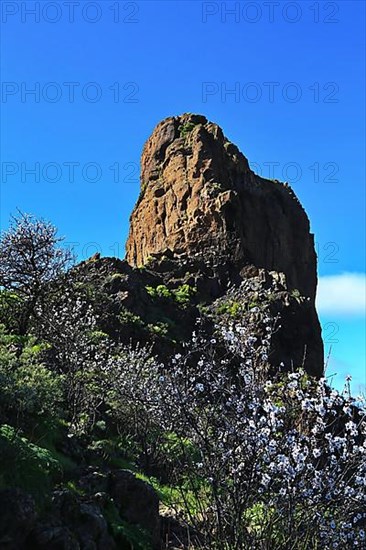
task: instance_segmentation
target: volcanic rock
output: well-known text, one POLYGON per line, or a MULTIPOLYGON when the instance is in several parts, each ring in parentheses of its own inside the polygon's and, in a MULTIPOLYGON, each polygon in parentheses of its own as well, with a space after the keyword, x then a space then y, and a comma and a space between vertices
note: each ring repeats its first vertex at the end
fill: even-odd
POLYGON ((247 160, 237 147, 225 137, 220 127, 199 115, 185 114, 177 117, 169 117, 158 124, 144 146, 141 161, 141 193, 131 217, 126 259, 133 266, 145 266, 157 254, 173 253, 175 257, 201 258, 212 267, 218 266, 232 279, 245 266, 249 264, 286 274, 288 290, 298 289, 301 294, 314 300, 316 288, 316 259, 313 236, 310 232, 308 217, 290 187, 277 181, 267 180, 256 175, 250 168, 247 160))
POLYGON ((321 377, 324 367, 323 346, 319 321, 315 308, 315 300, 317 281, 314 239, 306 213, 289 184, 262 178, 252 171, 245 156, 224 135, 221 128, 201 115, 187 114, 167 118, 158 124, 144 146, 141 161, 141 193, 130 218, 130 230, 126 246, 126 259, 132 268, 143 268, 157 276, 171 289, 183 284, 193 285, 197 290, 197 300, 207 303, 223 297, 232 286, 240 286, 241 282, 253 278, 263 285, 270 279, 277 282, 280 289, 273 298, 282 321, 282 325, 273 340, 272 360, 279 362, 282 357, 288 369, 303 366, 311 374, 321 377))

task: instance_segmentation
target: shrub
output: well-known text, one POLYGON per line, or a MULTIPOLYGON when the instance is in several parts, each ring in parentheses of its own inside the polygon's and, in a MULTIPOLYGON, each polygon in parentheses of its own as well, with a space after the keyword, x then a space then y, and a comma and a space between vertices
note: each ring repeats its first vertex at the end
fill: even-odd
POLYGON ((171 291, 164 285, 158 285, 157 287, 147 286, 145 287, 148 294, 154 299, 159 298, 168 299, 172 299, 173 295, 171 291))
POLYGON ((196 292, 195 288, 187 284, 184 284, 175 289, 170 290, 166 285, 158 285, 157 287, 147 286, 145 287, 147 292, 153 299, 157 299, 170 300, 175 301, 179 305, 184 307, 188 305, 196 292))
POLYGON ((56 417, 60 412, 60 408, 63 398, 63 378, 47 368, 39 362, 39 357, 49 346, 44 343, 35 344, 35 339, 8 335, 0 326, 0 410, 3 421, 10 421, 14 424, 25 429, 37 420, 47 417, 56 417))
POLYGON ((119 321, 123 324, 133 324, 141 326, 145 325, 141 317, 122 307, 119 313, 119 321))
POLYGON ((183 284, 173 291, 174 297, 177 303, 181 305, 185 306, 190 303, 190 302, 192 298, 196 293, 196 289, 193 287, 187 284, 183 284))
POLYGON ((2 289, 0 289, 0 322, 4 324, 7 328, 9 330, 15 333, 17 333, 21 327, 20 326, 20 321, 24 307, 24 299, 15 292, 2 289))
POLYGON ((351 397, 344 397, 328 388, 324 379, 312 380, 302 372, 281 374, 273 381, 268 380, 268 350, 275 321, 268 316, 264 321, 269 330, 261 340, 253 336, 253 326, 228 323, 221 325, 211 343, 204 337, 193 337, 184 355, 177 354, 167 366, 144 358, 142 350, 137 354, 130 350, 128 359, 109 366, 116 390, 115 406, 122 405, 130 418, 141 419, 145 425, 144 442, 155 433, 155 440, 160 439, 159 447, 164 446, 164 434, 173 433, 181 452, 175 455, 176 465, 171 479, 181 480, 182 510, 185 519, 204 535, 204 548, 272 548, 276 549, 299 548, 363 547, 365 537, 366 472, 365 411, 361 408, 355 408, 351 397), (194 516, 187 502, 187 486, 194 493, 198 508, 194 516), (193 446, 195 453, 183 452, 193 446), (189 440, 188 448, 182 443, 189 440))
POLYGON ((188 122, 184 124, 181 124, 178 129, 180 137, 185 137, 193 130, 196 125, 192 122, 188 122))
POLYGON ((220 304, 216 310, 216 313, 220 315, 221 314, 227 314, 232 317, 236 317, 241 310, 242 306, 239 302, 235 301, 229 301, 224 303, 220 304))

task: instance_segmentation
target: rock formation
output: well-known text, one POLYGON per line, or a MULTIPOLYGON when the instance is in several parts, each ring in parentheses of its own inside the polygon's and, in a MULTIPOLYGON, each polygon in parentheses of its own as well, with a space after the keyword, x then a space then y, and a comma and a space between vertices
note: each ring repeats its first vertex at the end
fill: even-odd
POLYGON ((227 273, 232 276, 248 264, 285 274, 289 290, 297 289, 304 295, 314 299, 316 288, 316 259, 313 236, 309 231, 309 222, 306 214, 291 188, 279 182, 263 179, 252 172, 244 155, 224 135, 219 127, 202 116, 189 114, 176 117, 170 117, 159 123, 144 146, 141 161, 141 194, 131 217, 130 233, 127 243, 127 261, 133 266, 146 265, 153 255, 159 253, 173 252, 174 256, 203 257, 208 264, 224 266, 227 273))
MULTIPOLYGON (((263 286, 275 285, 276 291, 273 300, 273 315, 280 314, 282 326, 273 339, 272 362, 284 359, 288 369, 303 365, 310 373, 320 376, 323 371, 323 348, 320 326, 315 308, 315 298, 317 281, 314 242, 307 215, 290 187, 278 181, 266 180, 253 173, 247 160, 234 144, 229 141, 218 126, 199 115, 185 114, 177 117, 169 117, 158 124, 144 146, 141 161, 141 193, 131 216, 126 258, 131 267, 143 267, 161 278, 161 282, 174 288, 183 283, 193 285, 198 291, 198 297, 207 303, 226 295, 229 288, 249 279, 263 286)), ((241 301, 247 302, 244 294, 241 301)))

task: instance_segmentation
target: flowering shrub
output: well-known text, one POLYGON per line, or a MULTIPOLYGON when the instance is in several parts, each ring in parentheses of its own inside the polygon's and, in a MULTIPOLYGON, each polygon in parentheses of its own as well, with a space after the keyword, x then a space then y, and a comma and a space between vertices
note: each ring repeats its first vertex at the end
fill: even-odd
MULTIPOLYGON (((116 460, 126 458, 147 474, 156 476, 155 486, 172 488, 166 503, 188 527, 192 544, 201 548, 214 549, 293 550, 366 548, 366 448, 365 407, 362 399, 353 399, 348 385, 344 395, 332 390, 323 378, 317 380, 308 376, 298 364, 292 373, 282 362, 275 368, 269 361, 274 336, 279 326, 273 305, 279 291, 287 294, 281 277, 268 276, 266 280, 248 279, 209 306, 202 308, 197 333, 168 362, 160 363, 146 346, 122 346, 117 335, 113 344, 95 312, 98 293, 93 285, 88 289, 76 284, 57 284, 68 261, 68 255, 57 248, 58 239, 54 227, 22 215, 2 238, 0 245, 0 312, 7 327, 0 326, 0 390, 1 450, 5 470, 0 477, 6 485, 11 485, 10 467, 15 464, 17 484, 47 491, 47 474, 58 480, 59 466, 48 450, 33 442, 39 423, 61 423, 75 439, 67 441, 73 454, 81 451, 87 441, 89 456, 116 454, 116 460), (20 317, 19 334, 12 334, 20 317), (26 334, 31 318, 32 335, 26 334), (27 433, 22 439, 19 429, 27 433)), ((194 288, 184 285, 174 290, 160 285, 146 288, 149 295, 162 301, 173 300, 183 309, 195 294, 194 288)), ((143 320, 121 308, 116 313, 116 332, 125 325, 145 327, 143 320)), ((167 327, 160 321, 146 327, 161 338, 167 327)), ((285 296, 287 304, 303 298, 294 293, 285 296)), ((97 311, 103 313, 104 301, 97 311)))
POLYGON ((97 317, 92 307, 84 297, 70 286, 65 288, 62 296, 58 296, 56 300, 47 302, 46 306, 38 308, 37 313, 40 320, 38 326, 39 335, 52 346, 50 361, 53 369, 63 375, 66 406, 72 432, 83 432, 92 427, 97 417, 99 408, 104 400, 102 379, 103 375, 103 365, 112 353, 113 347, 106 334, 97 329, 97 317))
POLYGON ((143 350, 129 352, 123 359, 113 360, 104 368, 114 380, 115 407, 119 399, 127 415, 129 406, 163 433, 173 433, 182 442, 173 480, 184 492, 188 487, 195 492, 199 510, 195 515, 180 501, 179 512, 199 533, 200 544, 208 548, 301 548, 338 548, 365 547, 366 464, 364 408, 354 406, 353 399, 330 389, 324 380, 312 380, 302 371, 281 374, 269 381, 267 361, 270 337, 276 323, 269 316, 264 318, 267 336, 259 341, 253 334, 251 325, 230 324, 218 327, 216 336, 209 341, 203 336, 194 336, 183 355, 177 354, 167 366, 152 360, 143 350))

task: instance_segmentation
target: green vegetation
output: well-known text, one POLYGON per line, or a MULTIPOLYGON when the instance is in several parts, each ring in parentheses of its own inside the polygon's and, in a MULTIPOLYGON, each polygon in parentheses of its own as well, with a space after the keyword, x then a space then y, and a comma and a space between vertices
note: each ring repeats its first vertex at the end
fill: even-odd
POLYGON ((189 304, 196 293, 196 288, 187 284, 182 285, 178 287, 179 288, 173 291, 174 297, 174 298, 178 304, 183 305, 183 306, 189 304))
POLYGON ((192 299, 196 293, 196 289, 188 284, 184 284, 175 289, 170 290, 166 285, 159 285, 156 287, 146 286, 147 293, 154 299, 160 299, 171 300, 175 302, 179 305, 183 307, 187 306, 191 303, 192 299))
POLYGON ((172 485, 162 484, 157 478, 140 473, 136 473, 136 477, 150 484, 156 491, 162 504, 176 513, 182 513, 183 510, 188 511, 188 514, 192 516, 199 516, 202 510, 202 503, 207 501, 209 490, 203 481, 197 478, 196 483, 196 487, 192 487, 192 480, 188 479, 183 479, 176 485, 172 485))
POLYGON ((184 124, 181 124, 178 129, 180 137, 186 138, 185 137, 193 130, 196 125, 192 122, 188 122, 184 124))
POLYGON ((53 456, 51 452, 30 442, 27 438, 19 436, 13 427, 3 424, 0 428, 0 451, 1 463, 0 488, 17 486, 29 492, 39 501, 43 499, 45 494, 48 494, 54 482, 62 476, 62 468, 58 460, 53 456))
POLYGON ((143 321, 140 316, 136 315, 125 308, 121 308, 120 313, 119 311, 118 318, 119 322, 123 325, 131 325, 139 327, 144 327, 145 323, 143 321))
POLYGON ((242 311, 243 305, 236 301, 229 301, 223 303, 216 309, 216 313, 220 315, 223 314, 227 314, 232 317, 234 318, 242 311))
POLYGON ((111 500, 106 504, 105 512, 105 516, 114 538, 119 548, 129 550, 129 549, 140 550, 152 550, 152 547, 149 534, 142 528, 136 525, 129 525, 126 521, 122 520, 118 511, 118 510, 111 500))
POLYGON ((166 323, 160 322, 155 323, 157 324, 148 324, 147 327, 149 331, 153 334, 157 336, 163 337, 167 337, 169 333, 169 325, 166 323))
POLYGON ((157 299, 155 298, 173 299, 173 295, 172 291, 168 289, 165 285, 158 285, 157 287, 147 286, 146 285, 146 289, 148 293, 152 298, 157 299))
MULTIPOLYGON (((196 289, 185 283, 174 289, 164 285, 137 287, 136 297, 141 299, 137 309, 143 318, 127 309, 104 289, 121 276, 117 274, 101 283, 83 276, 79 284, 56 263, 57 280, 51 279, 52 261, 47 263, 49 277, 43 280, 43 263, 37 267, 27 253, 35 243, 42 248, 43 226, 26 218, 7 239, 0 255, 9 252, 9 243, 26 243, 22 262, 33 270, 32 281, 42 281, 42 290, 36 285, 31 292, 18 287, 0 265, 0 429, 0 489, 21 498, 18 489, 23 490, 30 508, 34 497, 40 528, 69 533, 76 547, 87 547, 79 530, 104 530, 107 548, 110 534, 119 549, 152 550, 152 530, 158 526, 158 497, 173 521, 168 525, 187 528, 190 547, 211 550, 251 548, 295 549, 363 547, 365 536, 362 513, 365 493, 365 412, 361 405, 356 407, 349 388, 346 397, 330 389, 323 380, 313 378, 294 366, 293 372, 277 372, 268 378, 271 341, 278 320, 270 312, 277 288, 260 288, 252 278, 240 292, 233 287, 219 304, 199 305, 202 318, 190 340, 183 341, 184 322, 195 311, 196 289), (180 342, 173 347, 173 336, 180 342), (149 498, 152 506, 146 511, 149 498)), ((54 256, 55 232, 46 225, 46 259, 54 256)), ((15 548, 28 546, 13 544, 12 531, 8 540, 0 532, 0 539, 15 548)), ((294 289, 291 296, 300 301, 301 295, 294 289)), ((66 538, 59 547, 69 547, 66 538)), ((18 276, 18 265, 12 266, 18 276)))

